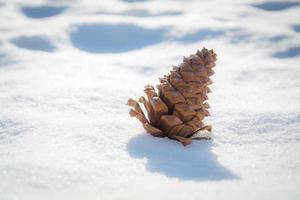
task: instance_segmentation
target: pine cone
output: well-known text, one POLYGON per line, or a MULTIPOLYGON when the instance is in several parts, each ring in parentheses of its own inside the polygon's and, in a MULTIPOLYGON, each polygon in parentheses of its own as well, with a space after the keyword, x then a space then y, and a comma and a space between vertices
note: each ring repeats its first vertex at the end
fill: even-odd
POLYGON ((208 103, 204 102, 208 99, 207 94, 211 91, 208 87, 212 82, 209 76, 213 75, 214 71, 211 69, 215 66, 216 56, 213 50, 208 50, 204 48, 200 51, 198 50, 196 54, 183 58, 183 62, 178 66, 174 66, 170 73, 159 79, 160 83, 157 85, 158 95, 153 86, 147 85, 144 90, 146 97, 142 96, 139 100, 139 103, 132 99, 129 99, 127 105, 132 107, 129 113, 131 117, 135 117, 142 123, 145 130, 152 135, 156 137, 168 137, 180 141, 184 146, 190 144, 192 139, 200 139, 202 138, 209 139, 212 127, 210 125, 204 126, 203 119, 211 114, 206 110, 210 107, 208 103), (147 112, 147 118, 145 115, 139 104, 140 103, 144 105, 147 112), (200 131, 205 131, 210 133, 202 135, 200 131))

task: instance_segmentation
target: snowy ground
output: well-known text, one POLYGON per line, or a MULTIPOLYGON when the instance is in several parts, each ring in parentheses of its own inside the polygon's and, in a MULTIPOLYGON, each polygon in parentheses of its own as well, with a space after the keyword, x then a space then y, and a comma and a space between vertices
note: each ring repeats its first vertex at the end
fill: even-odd
POLYGON ((265 3, 261 1, 232 0, 222 1, 169 1, 165 0, 141 1, 134 0, 88 1, 0 0, 0 200, 25 199, 235 199, 298 199, 300 195, 300 55, 300 2, 289 2, 265 3), (125 103, 129 97, 137 98, 142 94, 144 84, 156 84, 158 77, 168 72, 173 64, 179 64, 183 56, 194 52, 204 46, 214 49, 219 54, 209 101, 212 115, 207 121, 214 126, 214 139, 210 141, 195 141, 191 146, 183 147, 178 142, 148 136, 137 121, 129 118, 125 103))

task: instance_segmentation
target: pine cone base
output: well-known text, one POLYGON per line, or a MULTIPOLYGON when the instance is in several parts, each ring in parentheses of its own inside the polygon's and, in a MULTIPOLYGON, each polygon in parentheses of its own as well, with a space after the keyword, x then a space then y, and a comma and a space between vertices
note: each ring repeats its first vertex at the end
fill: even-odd
POLYGON ((173 66, 173 68, 168 75, 166 75, 159 79, 160 82, 157 86, 158 93, 152 85, 146 85, 144 88, 145 96, 143 96, 137 101, 129 99, 127 104, 131 107, 129 113, 131 117, 135 117, 142 123, 145 130, 152 135, 156 137, 166 137, 177 140, 185 146, 191 143, 193 139, 209 139, 211 136, 212 126, 203 124, 203 119, 210 115, 208 109, 210 106, 206 101, 208 98, 207 93, 211 92, 208 86, 213 83, 209 77, 215 73, 212 69, 215 65, 216 55, 213 50, 208 50, 204 47, 200 52, 199 50, 194 54, 183 58, 183 62, 178 66, 173 66), (140 104, 143 104, 147 113, 147 118, 140 106, 140 104), (207 133, 203 134, 204 130, 207 133))

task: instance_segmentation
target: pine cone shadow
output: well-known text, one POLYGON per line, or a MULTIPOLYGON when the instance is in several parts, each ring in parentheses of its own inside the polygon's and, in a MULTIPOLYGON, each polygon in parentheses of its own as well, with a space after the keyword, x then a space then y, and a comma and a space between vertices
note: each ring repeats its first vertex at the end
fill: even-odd
POLYGON ((154 172, 161 173, 169 177, 177 178, 182 180, 205 181, 217 181, 234 179, 238 179, 240 178, 228 169, 227 169, 218 162, 216 155, 211 152, 212 142, 207 140, 198 141, 194 141, 191 145, 184 147, 176 141, 173 141, 166 138, 156 138, 143 133, 131 139, 127 145, 127 150, 130 156, 141 159, 146 157, 147 161, 146 167, 149 171, 154 172))

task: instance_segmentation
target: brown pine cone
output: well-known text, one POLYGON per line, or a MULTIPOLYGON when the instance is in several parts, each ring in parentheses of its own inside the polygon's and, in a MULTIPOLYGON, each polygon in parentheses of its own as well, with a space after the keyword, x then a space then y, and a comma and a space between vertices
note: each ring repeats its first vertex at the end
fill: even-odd
POLYGON ((129 99, 127 105, 132 107, 129 113, 131 117, 135 117, 142 123, 145 130, 152 135, 158 137, 168 137, 180 141, 183 145, 187 145, 191 143, 191 139, 200 139, 202 138, 209 139, 211 134, 205 135, 200 132, 205 130, 211 132, 212 127, 210 125, 204 126, 203 119, 210 114, 207 109, 209 108, 209 104, 205 102, 207 99, 207 93, 211 92, 208 86, 212 83, 211 79, 209 77, 215 73, 212 69, 215 65, 216 55, 213 50, 208 50, 204 48, 200 51, 198 50, 196 54, 183 58, 183 62, 178 66, 174 66, 170 73, 159 79, 160 83, 157 85, 158 95, 154 87, 150 85, 145 86, 144 91, 147 97, 141 96, 138 102, 132 99, 129 99), (147 118, 139 105, 139 103, 143 104, 147 112, 147 118))

